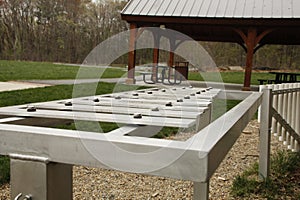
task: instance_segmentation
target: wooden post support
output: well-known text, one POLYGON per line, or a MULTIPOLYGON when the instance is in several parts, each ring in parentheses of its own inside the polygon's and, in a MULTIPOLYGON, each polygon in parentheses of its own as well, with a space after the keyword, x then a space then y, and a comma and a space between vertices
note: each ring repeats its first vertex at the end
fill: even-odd
POLYGON ((168 66, 171 67, 174 65, 174 52, 170 52, 169 57, 168 66))
POLYGON ((265 30, 259 34, 258 33, 256 28, 251 27, 247 30, 247 34, 246 34, 240 29, 234 29, 240 36, 244 42, 245 43, 243 47, 246 51, 247 52, 246 63, 245 73, 244 80, 244 84, 242 90, 246 91, 250 91, 252 69, 253 65, 253 56, 256 51, 261 47, 264 45, 258 45, 263 38, 268 34, 273 31, 273 29, 269 29, 265 30))
POLYGON ((168 64, 169 70, 168 69, 169 73, 168 75, 170 78, 172 74, 172 70, 171 70, 174 64, 174 53, 176 46, 175 42, 176 42, 174 38, 169 38, 170 47, 169 58, 168 64))
POLYGON ((251 78, 253 63, 254 47, 255 49, 256 44, 255 44, 257 33, 256 29, 252 28, 249 28, 246 42, 247 50, 246 64, 244 80, 244 85, 242 89, 243 90, 248 91, 252 90, 250 88, 251 82, 251 78))
POLYGON ((137 25, 132 23, 131 25, 130 23, 130 38, 129 45, 128 62, 128 73, 127 77, 126 84, 135 84, 136 80, 135 79, 135 72, 136 54, 136 47, 137 29, 137 25))
POLYGON ((169 38, 170 45, 170 49, 169 56, 168 66, 171 67, 174 65, 174 58, 175 44, 175 39, 173 38, 169 38))
POLYGON ((158 35, 154 32, 153 33, 154 41, 153 58, 152 76, 152 80, 155 82, 158 80, 156 80, 157 78, 157 66, 159 62, 159 50, 160 36, 158 35))

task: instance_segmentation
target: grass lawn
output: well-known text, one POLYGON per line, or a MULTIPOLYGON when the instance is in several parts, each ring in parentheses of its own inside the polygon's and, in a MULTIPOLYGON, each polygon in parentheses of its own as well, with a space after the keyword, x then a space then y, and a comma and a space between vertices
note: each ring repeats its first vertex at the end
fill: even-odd
MULTIPOLYGON (((55 86, 51 86, 42 88, 37 88, 22 90, 3 92, 0 93, 0 107, 32 103, 39 102, 49 101, 63 99, 67 99, 72 98, 73 90, 73 85, 59 85, 55 86)), ((97 95, 112 93, 115 88, 115 83, 106 83, 102 82, 98 84, 96 92, 97 95)), ((125 91, 143 88, 146 87, 139 87, 132 85, 118 85, 117 89, 121 92, 121 91, 125 91)), ((91 95, 88 89, 90 88, 94 88, 94 83, 85 83, 87 84, 82 84, 75 86, 79 89, 85 89, 87 94, 91 95)), ((84 91, 82 96, 86 96, 84 93, 84 91)))
MULTIPOLYGON (((99 78, 99 74, 102 74, 100 78, 118 78, 124 76, 126 72, 120 69, 109 68, 105 70, 103 69, 88 67, 81 68, 76 66, 59 65, 51 63, 43 62, 14 61, 0 60, 0 81, 25 80, 35 80, 75 79, 80 68, 80 74, 84 74, 79 78, 99 78)), ((218 73, 214 72, 204 72, 200 73, 196 72, 189 72, 189 80, 208 81, 219 82, 232 83, 243 84, 244 78, 244 72, 222 72, 218 73)), ((253 72, 251 82, 252 85, 258 85, 259 83, 256 79, 274 79, 274 75, 270 74, 266 72, 253 72)))
POLYGON ((237 199, 256 199, 259 197, 262 199, 300 199, 299 180, 300 182, 300 153, 294 153, 287 151, 279 151, 271 157, 271 172, 268 180, 264 181, 259 180, 257 175, 258 173, 258 163, 256 163, 248 169, 234 179, 233 184, 231 190, 231 194, 237 199))
MULTIPOLYGON (((51 63, 43 62, 34 62, 12 61, 0 60, 0 81, 25 80, 32 80, 36 79, 40 80, 61 79, 75 79, 77 75, 78 71, 80 67, 74 66, 59 65, 51 63)), ((123 76, 126 72, 120 69, 109 68, 105 70, 103 69, 91 67, 85 67, 81 69, 81 74, 85 74, 79 78, 99 78, 99 74, 102 74, 100 78, 118 78, 123 76)))
MULTIPOLYGON (((189 80, 208 81, 217 82, 234 83, 239 84, 243 84, 244 80, 244 72, 219 72, 221 73, 215 72, 200 72, 202 73, 194 72, 190 72, 189 75, 189 80)), ((270 74, 267 72, 252 72, 251 83, 253 85, 259 85, 259 81, 258 83, 257 79, 273 79, 275 78, 274 75, 270 74)))

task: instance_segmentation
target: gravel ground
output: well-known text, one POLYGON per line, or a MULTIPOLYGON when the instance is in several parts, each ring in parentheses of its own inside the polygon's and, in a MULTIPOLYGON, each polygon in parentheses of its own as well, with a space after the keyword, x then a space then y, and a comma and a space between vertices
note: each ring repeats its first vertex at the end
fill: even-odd
MULTIPOLYGON (((73 179, 74 192, 73 196, 75 200, 92 200, 101 199, 105 200, 124 199, 158 199, 192 199, 193 191, 192 187, 194 183, 187 181, 183 181, 160 177, 156 177, 118 172, 115 171, 75 166, 74 169, 74 181, 73 179)), ((221 164, 210 181, 210 199, 216 200, 225 199, 237 199, 230 196, 230 190, 234 177, 241 173, 254 163, 258 161, 258 129, 259 125, 257 121, 253 120, 248 125, 241 135, 241 136, 221 164)), ((5 200, 9 199, 9 184, 1 187, 0 199, 5 200)), ((272 138, 272 149, 278 148, 279 144, 276 139, 272 138)))

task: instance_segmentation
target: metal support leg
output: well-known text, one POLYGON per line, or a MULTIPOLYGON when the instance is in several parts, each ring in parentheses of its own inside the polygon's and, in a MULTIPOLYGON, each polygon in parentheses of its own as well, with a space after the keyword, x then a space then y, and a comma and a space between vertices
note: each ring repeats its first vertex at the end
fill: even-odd
POLYGON ((204 183, 194 182, 194 189, 193 200, 208 200, 209 198, 209 181, 204 183))
POLYGON ((41 159, 30 160, 28 159, 21 159, 11 158, 11 199, 14 199, 19 196, 20 199, 24 199, 24 197, 29 196, 33 199, 52 200, 72 200, 72 166, 70 165, 55 163, 48 163, 41 159))
POLYGON ((263 91, 263 100, 261 106, 261 116, 260 131, 259 142, 260 140, 259 147, 260 152, 259 157, 259 175, 261 179, 265 179, 267 178, 269 174, 270 156, 270 148, 271 132, 272 112, 271 114, 272 100, 272 90, 267 88, 265 88, 261 91, 263 91))

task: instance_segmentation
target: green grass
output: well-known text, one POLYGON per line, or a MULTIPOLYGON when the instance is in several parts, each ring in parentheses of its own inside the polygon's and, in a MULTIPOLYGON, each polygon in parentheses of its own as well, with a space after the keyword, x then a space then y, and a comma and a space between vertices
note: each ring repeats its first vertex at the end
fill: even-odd
MULTIPOLYGON (((51 86, 42 88, 36 88, 24 90, 11 91, 7 92, 0 92, 0 107, 32 103, 39 102, 49 101, 63 99, 67 99, 72 98, 73 92, 73 85, 59 85, 55 86, 51 86)), ((141 87, 125 85, 119 85, 117 86, 113 83, 106 83, 103 82, 99 83, 95 92, 98 95, 112 93, 116 87, 118 91, 126 91, 136 89, 141 89, 146 87, 141 87)), ((81 84, 76 86, 77 90, 80 91, 80 96, 95 95, 91 94, 96 84, 88 83, 86 84, 81 84)))
MULTIPOLYGON (((189 75, 189 80, 193 80, 213 82, 219 82, 230 83, 243 84, 244 80, 244 72, 200 72, 202 73, 194 72, 190 72, 189 75)), ((259 82, 256 80, 259 79, 273 79, 275 78, 274 75, 270 74, 266 72, 252 72, 251 80, 251 84, 254 85, 259 85, 259 82)))
POLYGON ((25 80, 49 80, 54 79, 52 80, 61 79, 75 79, 80 68, 80 74, 81 74, 80 78, 100 78, 99 76, 101 74, 101 78, 117 78, 122 77, 126 72, 120 69, 108 68, 106 70, 98 68, 90 67, 82 67, 82 68, 75 66, 57 65, 57 64, 42 62, 34 62, 12 61, 0 60, 0 81, 25 80))
POLYGON ((300 176, 300 153, 293 153, 286 151, 279 151, 274 155, 272 156, 271 163, 271 173, 269 179, 263 181, 258 179, 258 163, 255 163, 252 167, 245 171, 240 175, 236 177, 234 181, 231 189, 231 193, 235 198, 239 198, 243 199, 246 198, 250 199, 254 199, 258 197, 269 199, 300 199, 300 192, 299 188, 300 176))
POLYGON ((8 183, 10 179, 10 162, 8 157, 4 156, 0 156, 0 185, 5 184, 3 183, 8 183))
POLYGON ((75 123, 71 123, 67 124, 57 125, 54 127, 53 128, 67 129, 70 130, 76 130, 78 129, 82 131, 96 132, 100 132, 99 128, 100 126, 102 130, 101 133, 106 133, 116 129, 120 127, 115 123, 101 122, 100 122, 82 121, 76 121, 76 126, 75 123))
POLYGON ((213 106, 212 119, 213 121, 218 118, 226 112, 231 109, 235 106, 240 102, 242 101, 238 100, 229 100, 219 99, 215 99, 213 102, 213 106))
MULTIPOLYGON (((80 68, 76 66, 59 65, 51 63, 44 62, 12 61, 0 60, 0 81, 25 80, 35 80, 68 79, 75 79, 78 73, 79 68, 80 70, 80 78, 100 78, 100 73, 102 78, 118 78, 123 76, 127 72, 120 69, 109 68, 105 70, 97 68, 89 67, 80 68)), ((201 74, 197 72, 189 72, 189 80, 208 81, 218 82, 233 83, 242 84, 244 80, 244 72, 202 72, 201 74)), ((274 79, 274 75, 270 74, 266 72, 252 72, 251 85, 258 85, 259 83, 256 79, 274 79)))

